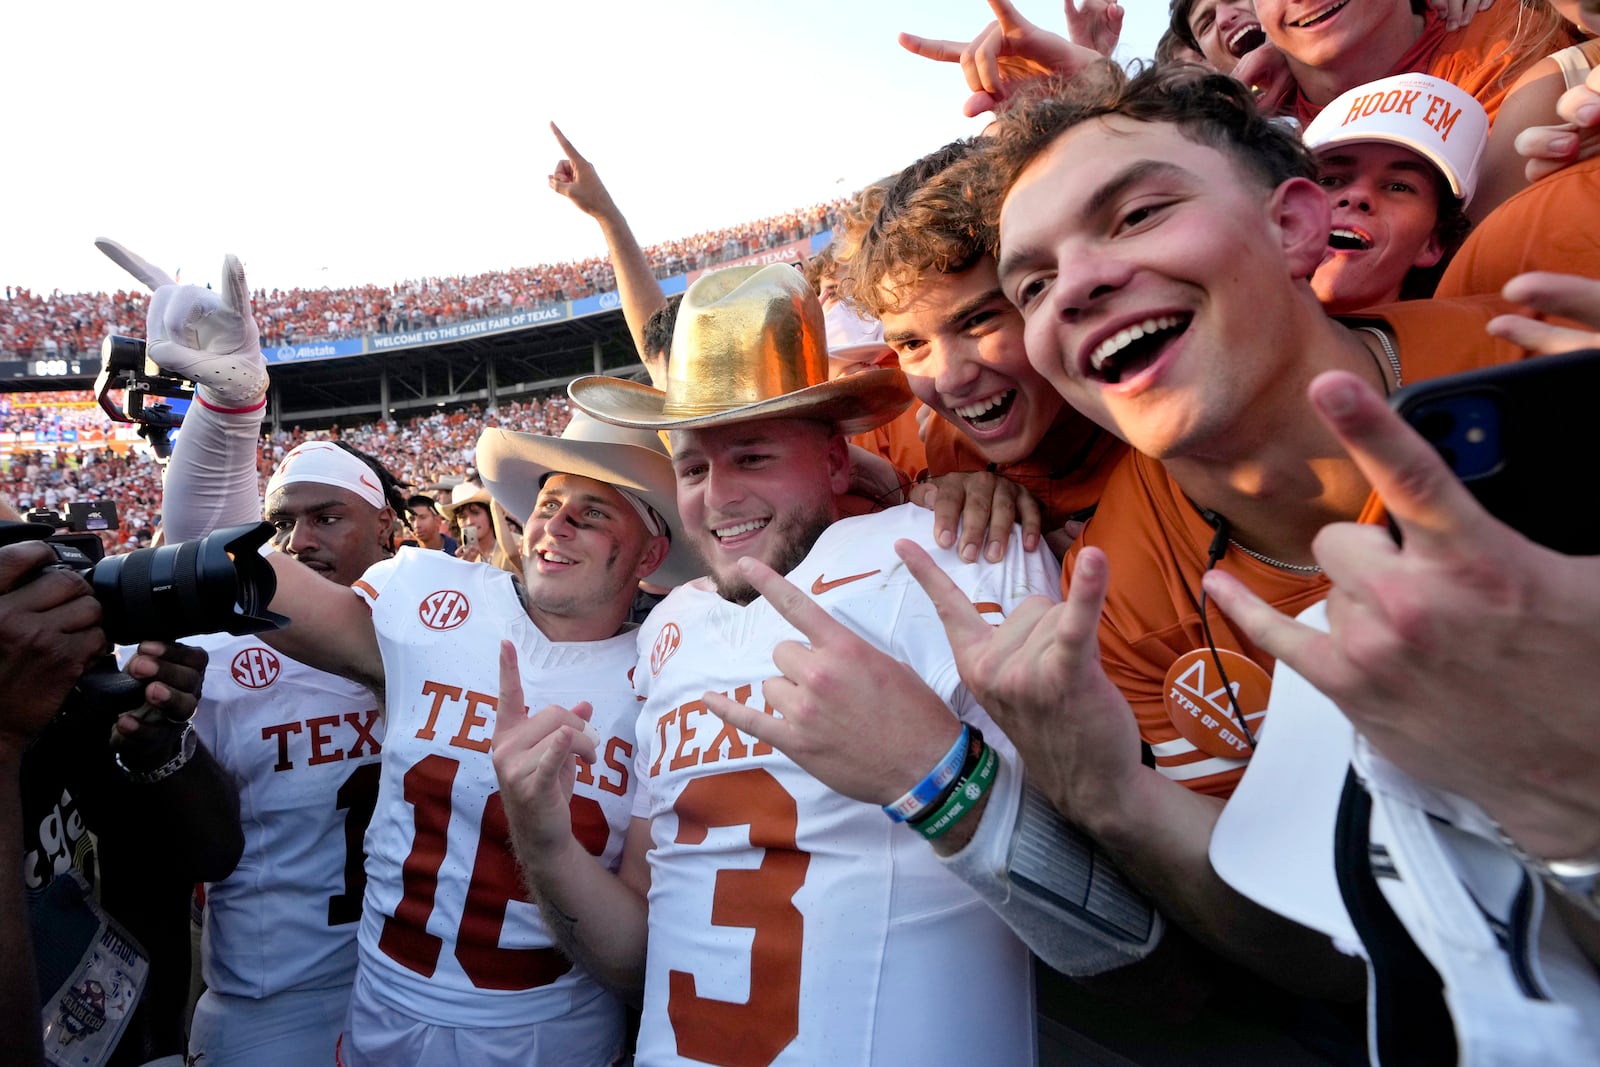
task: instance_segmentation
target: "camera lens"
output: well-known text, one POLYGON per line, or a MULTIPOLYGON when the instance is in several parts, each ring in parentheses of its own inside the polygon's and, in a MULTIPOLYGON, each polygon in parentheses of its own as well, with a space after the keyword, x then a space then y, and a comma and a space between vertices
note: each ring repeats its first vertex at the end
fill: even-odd
POLYGON ((1449 437, 1456 430, 1456 415, 1448 408, 1441 405, 1429 408, 1417 419, 1415 424, 1422 436, 1437 446, 1449 437))
POLYGON ((262 609, 275 593, 275 574, 257 550, 271 534, 271 524, 259 523, 220 529, 198 540, 141 550, 100 561, 90 576, 94 593, 102 607, 102 625, 110 639, 116 644, 132 644, 142 640, 174 640, 193 635, 224 631, 237 635, 275 628, 284 620, 262 609))

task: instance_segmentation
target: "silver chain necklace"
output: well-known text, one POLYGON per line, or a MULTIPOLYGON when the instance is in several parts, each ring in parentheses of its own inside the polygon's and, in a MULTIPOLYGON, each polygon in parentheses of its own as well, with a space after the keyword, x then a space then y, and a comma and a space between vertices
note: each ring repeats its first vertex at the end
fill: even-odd
POLYGON ((1229 544, 1244 554, 1252 558, 1277 569, 1298 574, 1313 575, 1322 573, 1322 568, 1315 564, 1295 564, 1281 561, 1254 550, 1229 537, 1229 544))
MULTIPOLYGON (((1377 339, 1387 360, 1389 368, 1392 372, 1395 390, 1400 388, 1404 385, 1400 361, 1397 352, 1386 331, 1375 327, 1361 326, 1354 329, 1371 334, 1377 339)), ((1391 392, 1388 387, 1387 375, 1383 375, 1384 369, 1382 364, 1377 362, 1377 357, 1372 355, 1374 362, 1379 368, 1380 372, 1385 378, 1385 395, 1391 392)))

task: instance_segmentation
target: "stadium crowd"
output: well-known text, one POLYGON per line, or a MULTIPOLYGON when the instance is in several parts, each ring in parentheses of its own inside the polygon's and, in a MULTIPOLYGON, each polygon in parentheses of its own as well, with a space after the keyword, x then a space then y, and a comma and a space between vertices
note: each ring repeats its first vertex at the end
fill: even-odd
MULTIPOLYGON (((229 255, 218 291, 176 284, 133 256, 128 269, 155 291, 146 326, 152 360, 196 383, 196 399, 163 476, 136 456, 68 449, 9 454, 4 488, 19 503, 133 483, 127 507, 180 544, 264 519, 274 551, 233 560, 272 571, 276 628, 139 644, 124 668, 142 708, 107 711, 73 683, 121 622, 39 545, 0 543, 0 672, 18 697, 0 722, 0 845, 24 855, 24 879, 0 896, 0 1015, 12 1031, 105 1063, 574 1064, 1443 1064, 1600 1062, 1600 527, 1551 486, 1550 470, 1581 495, 1583 406, 1600 378, 1600 241, 1589 209, 1600 170, 1600 22, 1591 3, 1177 0, 1155 63, 1130 72, 1107 61, 1122 19, 1116 0, 1068 0, 1064 37, 991 0, 992 21, 969 42, 900 37, 908 51, 961 68, 969 113, 997 113, 985 136, 941 146, 834 209, 832 247, 808 264, 730 267, 665 298, 662 250, 641 248, 594 164, 563 136, 549 187, 598 224, 608 266, 568 269, 562 291, 611 277, 650 383, 590 375, 556 396, 312 432, 263 433, 272 309, 229 255), (1490 474, 1535 479, 1539 494, 1474 494, 1451 467, 1465 448, 1501 448, 1490 474), (200 986, 190 989, 189 900, 198 881, 200 986), (86 867, 115 923, 83 917, 86 867), (397 518, 411 513, 415 542, 396 546, 397 518)), ((6 414, 21 434, 62 428, 48 401, 21 397, 6 414)), ((166 582, 169 613, 201 600, 166 582)))
MULTIPOLYGON (((399 420, 356 422, 309 434, 297 426, 264 436, 259 457, 259 486, 263 493, 272 470, 288 452, 312 437, 340 439, 377 458, 405 486, 418 493, 445 492, 473 470, 474 447, 483 429, 496 426, 520 432, 560 435, 571 415, 566 394, 555 393, 501 402, 493 412, 485 412, 476 405, 399 420)), ((149 546, 160 521, 162 466, 147 448, 115 449, 100 443, 94 447, 65 446, 39 452, 23 448, 0 455, 0 495, 22 511, 37 507, 60 511, 67 503, 109 500, 116 505, 122 528, 101 534, 109 553, 149 546)), ((45 394, 0 394, 0 432, 105 429, 106 418, 87 390, 45 394)))
POLYGON ((148 294, 118 290, 114 293, 65 294, 56 289, 48 294, 37 294, 22 286, 5 286, 6 299, 0 306, 0 351, 8 358, 57 358, 97 352, 102 339, 108 334, 137 335, 142 331, 148 303, 148 294))
MULTIPOLYGON (((520 267, 466 277, 434 277, 340 289, 257 290, 253 297, 263 345, 278 346, 425 329, 513 310, 536 308, 616 289, 616 280, 608 257, 596 256, 573 262, 520 267)), ((142 331, 148 295, 136 292, 81 294, 40 294, 20 286, 7 286, 0 307, 0 358, 55 358, 95 352, 106 333, 135 335, 142 331)), ((649 246, 645 251, 657 278, 686 273, 796 241, 833 228, 844 200, 812 206, 649 246)))

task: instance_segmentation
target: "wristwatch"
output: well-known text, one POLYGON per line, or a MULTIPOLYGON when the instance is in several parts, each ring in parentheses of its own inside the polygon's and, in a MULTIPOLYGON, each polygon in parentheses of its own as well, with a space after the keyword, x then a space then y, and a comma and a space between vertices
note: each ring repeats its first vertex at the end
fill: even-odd
POLYGON ((1600 922, 1600 859, 1533 861, 1533 867, 1548 887, 1577 907, 1590 919, 1600 922))
POLYGON ((199 738, 192 722, 185 722, 179 743, 178 751, 165 762, 150 770, 140 771, 131 769, 124 763, 120 751, 115 754, 116 763, 130 781, 137 784, 150 784, 164 780, 183 768, 193 757, 198 748, 199 738))
POLYGON ((1559 860, 1546 860, 1529 854, 1500 829, 1501 843, 1517 857, 1531 873, 1539 877, 1549 889, 1578 908, 1590 919, 1600 922, 1600 857, 1587 857, 1559 860))

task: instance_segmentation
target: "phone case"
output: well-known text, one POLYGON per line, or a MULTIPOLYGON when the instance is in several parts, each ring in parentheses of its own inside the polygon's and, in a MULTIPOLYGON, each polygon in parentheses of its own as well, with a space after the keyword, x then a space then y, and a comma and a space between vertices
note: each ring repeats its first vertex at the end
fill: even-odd
POLYGON ((1600 555, 1600 501, 1594 497, 1600 465, 1600 437, 1596 431, 1596 404, 1600 399, 1600 348, 1548 356, 1416 383, 1394 393, 1390 404, 1438 450, 1487 511, 1536 542, 1569 555, 1600 555))

